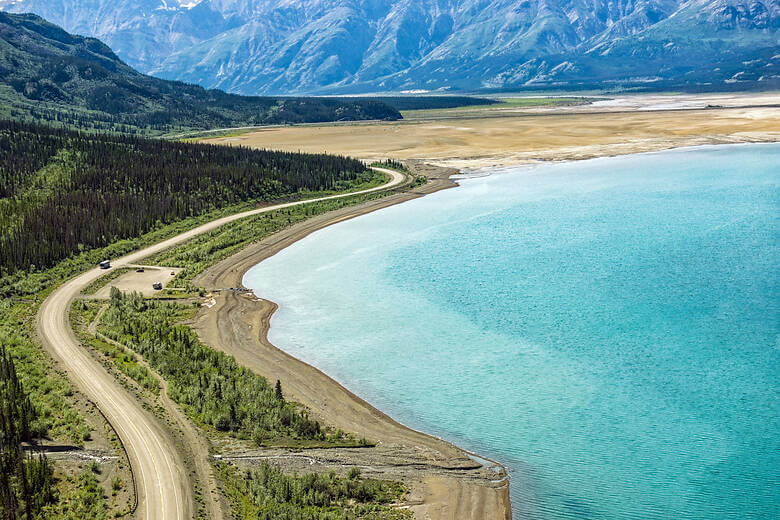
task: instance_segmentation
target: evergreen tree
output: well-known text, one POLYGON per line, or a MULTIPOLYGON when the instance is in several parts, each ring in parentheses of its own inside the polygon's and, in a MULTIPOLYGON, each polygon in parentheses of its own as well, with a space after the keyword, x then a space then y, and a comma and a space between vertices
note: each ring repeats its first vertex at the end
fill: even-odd
POLYGON ((0 274, 9 274, 33 265, 43 269, 77 253, 148 232, 156 227, 241 202, 266 201, 292 196, 303 191, 344 189, 356 181, 372 176, 362 162, 344 157, 280 152, 139 138, 134 136, 96 135, 43 126, 0 120, 0 274))
POLYGON ((18 379, 14 363, 4 347, 0 344, 0 513, 4 519, 13 520, 20 518, 32 519, 44 506, 53 502, 56 497, 53 485, 53 472, 45 456, 25 457, 22 447, 23 442, 31 441, 35 435, 42 432, 35 432, 34 423, 37 415, 36 411, 18 379))

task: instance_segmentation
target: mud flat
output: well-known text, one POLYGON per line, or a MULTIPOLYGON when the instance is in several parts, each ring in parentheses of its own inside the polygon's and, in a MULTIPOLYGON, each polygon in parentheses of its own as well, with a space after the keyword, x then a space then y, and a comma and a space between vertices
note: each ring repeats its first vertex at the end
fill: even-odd
POLYGON ((281 379, 286 395, 308 407, 312 414, 325 423, 368 439, 377 445, 371 448, 322 449, 293 452, 279 449, 250 451, 238 454, 232 453, 228 460, 241 464, 251 464, 263 460, 275 463, 290 471, 342 471, 350 467, 359 467, 364 474, 372 477, 404 480, 411 487, 405 505, 420 519, 511 519, 508 480, 504 468, 496 463, 481 464, 452 444, 406 427, 375 408, 314 367, 287 354, 270 343, 267 338, 270 317, 277 307, 274 303, 244 292, 231 290, 240 287, 245 271, 296 241, 326 226, 456 185, 448 179, 456 170, 414 164, 415 173, 427 175, 429 182, 422 187, 315 217, 265 239, 210 268, 193 282, 213 293, 214 305, 202 308, 194 320, 193 327, 205 343, 236 357, 237 361, 270 380, 281 379))

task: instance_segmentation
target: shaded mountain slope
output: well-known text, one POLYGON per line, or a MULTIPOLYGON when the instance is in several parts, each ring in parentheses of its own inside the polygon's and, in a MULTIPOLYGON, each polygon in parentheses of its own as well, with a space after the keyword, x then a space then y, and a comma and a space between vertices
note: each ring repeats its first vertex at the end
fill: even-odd
POLYGON ((121 61, 106 45, 95 39, 72 35, 34 15, 17 15, 0 12, 0 94, 2 115, 24 120, 56 121, 84 128, 130 131, 157 132, 267 124, 376 119, 396 119, 401 116, 396 110, 383 103, 371 100, 342 101, 337 99, 244 97, 179 82, 166 81, 139 73, 121 61))

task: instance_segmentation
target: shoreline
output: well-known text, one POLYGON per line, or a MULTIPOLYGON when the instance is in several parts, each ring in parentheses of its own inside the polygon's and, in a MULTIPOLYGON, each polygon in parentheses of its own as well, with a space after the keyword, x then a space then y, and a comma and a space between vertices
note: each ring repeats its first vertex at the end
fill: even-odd
POLYGON ((295 242, 324 227, 374 211, 456 186, 450 177, 458 171, 415 162, 409 164, 414 173, 425 175, 430 179, 425 185, 312 218, 266 238, 207 269, 192 282, 211 293, 213 304, 200 310, 191 325, 205 344, 234 356, 238 362, 270 380, 281 379, 285 393, 293 400, 306 406, 313 416, 325 423, 377 443, 373 448, 333 448, 295 453, 278 449, 253 450, 237 456, 235 460, 247 463, 271 457, 284 468, 292 471, 341 469, 351 466, 360 467, 364 474, 377 478, 403 480, 411 490, 403 507, 412 511, 416 518, 447 519, 512 519, 508 473, 501 464, 458 447, 448 441, 407 427, 365 401, 319 369, 292 356, 269 342, 267 335, 276 304, 244 291, 243 276, 250 268, 295 242), (491 466, 482 465, 474 458, 490 462, 491 466))
MULTIPOLYGON (((244 275, 249 269, 297 241, 325 227, 381 209, 459 185, 456 181, 474 176, 456 169, 414 160, 406 161, 413 173, 429 176, 429 182, 420 187, 318 216, 268 237, 209 268, 192 282, 211 291, 214 304, 201 309, 191 325, 204 343, 236 357, 238 362, 270 380, 280 379, 287 395, 308 408, 313 416, 327 424, 365 437, 378 445, 374 448, 331 448, 323 450, 310 450, 298 455, 282 449, 263 449, 249 451, 230 458, 243 464, 272 459, 287 471, 325 471, 353 466, 361 468, 367 476, 403 481, 411 488, 404 506, 421 519, 491 519, 512 520, 512 506, 509 493, 510 477, 502 463, 465 449, 437 436, 412 429, 384 413, 317 368, 276 347, 268 339, 271 318, 278 307, 275 303, 257 296, 243 285, 244 275), (483 466, 478 460, 489 462, 493 466, 483 466), (225 288, 242 288, 242 293, 225 288)), ((644 154, 727 145, 721 142, 639 152, 644 154)), ((586 159, 571 159, 555 162, 576 162, 629 154, 610 153, 586 159)), ((514 167, 535 166, 528 163, 514 167)))
POLYGON ((646 140, 638 142, 598 144, 565 148, 508 153, 504 155, 473 156, 450 159, 441 159, 431 160, 432 164, 460 169, 464 174, 476 173, 486 170, 505 170, 546 164, 584 161, 620 157, 620 156, 652 154, 687 149, 741 145, 771 144, 780 142, 780 132, 753 135, 708 136, 673 139, 646 140))
MULTIPOLYGON (((406 506, 415 513, 415 518, 436 519, 512 519, 509 491, 510 478, 503 464, 462 448, 442 438, 407 427, 373 406, 316 367, 298 359, 270 343, 267 336, 271 317, 278 307, 275 303, 257 296, 252 292, 241 293, 217 289, 223 287, 244 288, 243 277, 249 269, 295 242, 325 227, 387 207, 459 185, 455 181, 481 175, 470 175, 452 168, 412 160, 407 162, 415 173, 431 176, 427 185, 315 217, 254 244, 206 270, 193 282, 212 290, 215 304, 199 311, 193 327, 204 343, 235 356, 239 362, 271 380, 311 379, 313 386, 300 388, 286 384, 286 391, 297 401, 307 406, 314 416, 328 424, 364 436, 377 443, 377 452, 364 457, 354 455, 354 449, 311 450, 308 464, 322 456, 329 468, 353 465, 374 469, 383 462, 392 466, 370 475, 378 478, 401 479, 411 487, 406 506), (325 387, 324 394, 341 394, 341 406, 334 406, 333 395, 319 400, 312 389, 319 386, 325 387), (354 419, 362 414, 376 423, 369 427, 354 419), (418 453, 421 449, 439 451, 438 456, 418 453), (219 323, 231 323, 230 331, 220 327, 219 323), (493 467, 482 466, 477 460, 488 461, 493 467), (392 434, 390 430, 402 430, 406 435, 392 434)), ((251 460, 268 457, 270 451, 276 459, 291 458, 277 450, 259 450, 235 458, 251 460)), ((717 146, 726 147, 726 143, 709 143, 638 152, 644 154, 717 146)), ((555 162, 573 162, 631 154, 611 153, 585 159, 571 159, 555 162)), ((295 462, 282 464, 288 470, 306 471, 305 465, 295 462)), ((766 144, 741 142, 728 145, 766 144)), ((516 167, 536 165, 527 163, 516 167)))
POLYGON ((493 175, 516 172, 518 170, 532 169, 541 166, 554 164, 575 163, 611 159, 628 156, 647 155, 654 155, 675 152, 693 151, 703 149, 712 149, 745 146, 768 146, 780 144, 780 133, 776 140, 760 140, 725 142, 710 142, 695 144, 689 144, 681 143, 677 144, 669 143, 667 147, 652 148, 647 150, 621 152, 606 154, 599 154, 578 158, 565 157, 560 159, 542 160, 522 160, 512 164, 475 167, 460 167, 460 173, 451 176, 451 180, 456 181, 487 177, 493 175))

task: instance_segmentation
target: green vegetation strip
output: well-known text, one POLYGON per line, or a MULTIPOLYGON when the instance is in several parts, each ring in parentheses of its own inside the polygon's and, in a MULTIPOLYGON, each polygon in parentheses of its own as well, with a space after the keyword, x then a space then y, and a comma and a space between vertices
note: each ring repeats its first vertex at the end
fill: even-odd
POLYGON ((311 217, 360 203, 385 197, 387 193, 379 192, 372 192, 341 198, 315 202, 310 204, 295 206, 241 219, 199 236, 179 246, 145 259, 143 263, 173 267, 178 267, 183 269, 167 286, 195 290, 192 286, 192 279, 212 265, 236 253, 250 244, 311 217))
POLYGON ((229 432, 241 438, 250 438, 258 444, 300 448, 304 447, 365 446, 367 441, 357 439, 341 431, 322 427, 317 421, 310 419, 304 409, 284 399, 280 389, 275 389, 264 378, 237 364, 234 358, 204 345, 190 328, 177 323, 192 317, 194 309, 192 305, 143 299, 138 293, 127 294, 112 288, 110 307, 101 318, 99 332, 140 354, 169 384, 169 396, 179 404, 198 422, 222 432, 229 432))
POLYGON ((502 109, 565 106, 571 106, 587 104, 592 100, 582 97, 506 97, 502 98, 494 98, 492 103, 476 104, 465 106, 442 108, 418 109, 405 110, 401 112, 404 119, 415 119, 442 116, 473 115, 482 112, 486 114, 493 113, 502 109))
POLYGON ((301 476, 287 476, 279 469, 264 463, 258 468, 241 471, 223 462, 218 462, 216 466, 227 495, 235 505, 233 519, 239 520, 407 520, 412 518, 411 512, 391 507, 402 499, 405 491, 399 483, 370 479, 360 479, 360 471, 355 468, 351 470, 346 477, 339 477, 332 471, 328 474, 308 474, 301 476))
POLYGON ((126 267, 111 269, 106 275, 102 276, 91 283, 86 287, 82 293, 86 295, 93 295, 112 281, 118 278, 122 275, 134 270, 134 269, 126 267))

